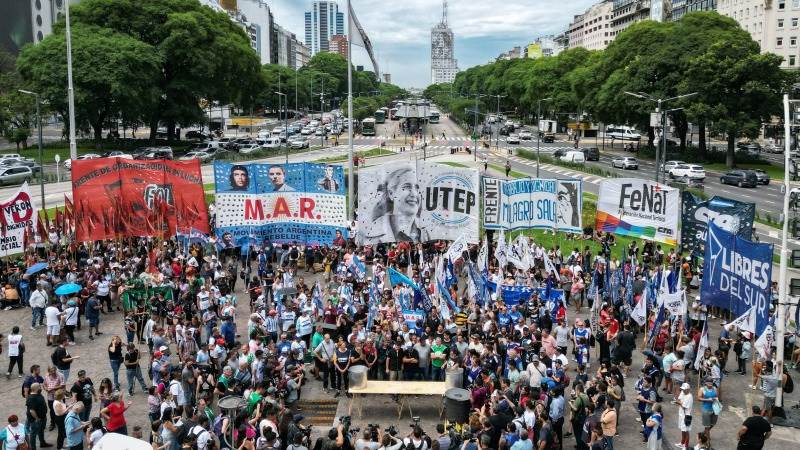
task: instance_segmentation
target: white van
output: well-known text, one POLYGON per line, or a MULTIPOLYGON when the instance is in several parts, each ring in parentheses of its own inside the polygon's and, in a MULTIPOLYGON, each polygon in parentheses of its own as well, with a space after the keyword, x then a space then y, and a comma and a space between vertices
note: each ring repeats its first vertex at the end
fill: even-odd
POLYGON ((281 147, 281 138, 279 137, 271 137, 263 139, 262 145, 260 146, 265 149, 276 149, 281 147))
POLYGON ((609 125, 606 130, 606 137, 607 137, 613 140, 625 140, 638 141, 641 139, 641 135, 633 128, 625 126, 619 126, 609 125))
POLYGON ((585 162, 585 154, 581 151, 568 151, 565 155, 560 158, 562 161, 567 162, 582 164, 585 162))

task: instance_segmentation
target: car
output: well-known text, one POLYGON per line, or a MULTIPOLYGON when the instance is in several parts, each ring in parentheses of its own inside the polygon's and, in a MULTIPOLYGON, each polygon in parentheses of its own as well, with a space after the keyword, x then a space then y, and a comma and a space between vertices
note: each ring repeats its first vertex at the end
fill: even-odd
POLYGON ((532 134, 530 131, 524 130, 526 131, 521 131, 518 135, 520 140, 532 140, 532 134))
POLYGON ((506 142, 509 144, 518 144, 520 143, 520 139, 519 135, 515 134, 511 134, 506 138, 506 142))
POLYGON ((196 144, 191 147, 188 151, 189 152, 205 152, 210 154, 216 150, 216 147, 213 147, 210 142, 206 142, 204 143, 196 144))
POLYGON ((567 150, 559 148, 560 149, 556 149, 553 154, 553 157, 558 158, 560 158, 566 155, 567 151, 567 150))
POLYGON ((207 162, 212 160, 213 156, 205 152, 199 151, 191 151, 178 158, 179 161, 188 161, 197 159, 203 162, 207 162))
POLYGON ((669 173, 673 168, 679 165, 686 165, 687 163, 683 161, 677 160, 671 160, 666 162, 664 165, 663 170, 665 173, 669 173))
MULTIPOLYGON (((101 155, 97 154, 90 153, 88 154, 81 155, 76 158, 78 160, 85 160, 96 159, 101 158, 101 155)), ((66 169, 69 170, 71 169, 71 159, 66 159, 63 164, 66 169)))
POLYGON ((310 145, 308 140, 304 138, 299 138, 291 140, 290 140, 289 144, 291 149, 298 149, 309 148, 309 144, 310 145))
POLYGON ((743 152, 753 155, 757 155, 762 151, 761 145, 757 142, 746 142, 742 141, 742 142, 737 143, 737 150, 743 152))
POLYGON ((553 143, 555 140, 555 134, 553 133, 544 133, 542 137, 542 142, 547 143, 553 143))
POLYGON ((126 159, 132 159, 134 158, 132 154, 127 153, 120 151, 109 151, 111 152, 107 152, 102 156, 105 157, 116 157, 126 159))
POLYGON ((633 157, 617 157, 611 160, 611 167, 616 168, 638 170, 638 160, 633 157))
MULTIPOLYGON (((254 153, 260 151, 263 147, 257 143, 253 143, 251 144, 247 144, 243 145, 238 148, 238 152, 241 154, 249 154, 254 153)), ((279 141, 281 139, 276 137, 274 138, 268 138, 271 139, 275 139, 279 141)))
POLYGON ((589 147, 581 149, 583 152, 587 161, 599 161, 600 156, 600 152, 599 148, 595 147, 589 147))
POLYGON ((761 184, 765 185, 769 185, 770 181, 770 177, 768 173, 762 169, 753 169, 753 172, 755 172, 757 177, 758 183, 761 184))
POLYGON ((723 184, 735 185, 739 187, 756 187, 758 183, 758 178, 755 172, 747 170, 732 170, 720 176, 720 183, 723 184))
POLYGON ((134 156, 134 159, 141 160, 147 160, 166 159, 170 160, 174 159, 173 151, 171 147, 166 146, 164 147, 148 147, 141 149, 139 153, 134 156))
POLYGON ((707 176, 704 169, 702 166, 694 164, 680 164, 673 167, 668 173, 670 178, 674 179, 683 178, 687 179, 689 178, 702 180, 707 176))
POLYGON ((0 161, 0 167, 4 168, 17 167, 27 167, 31 169, 32 173, 36 174, 41 172, 42 168, 38 163, 31 159, 25 158, 5 158, 0 161))
POLYGON ((317 136, 323 136, 325 135, 325 131, 323 127, 319 127, 315 130, 314 135, 317 136))
POLYGON ((313 134, 315 130, 314 128, 307 126, 301 130, 301 135, 307 136, 313 134))
POLYGON ((581 164, 585 162, 585 157, 582 151, 569 151, 559 159, 563 160, 561 161, 581 164))
POLYGON ((20 184, 27 181, 30 181, 33 175, 32 171, 29 167, 21 166, 14 166, 16 167, 0 168, 0 185, 9 185, 20 184))
POLYGON ((201 131, 195 130, 191 130, 186 132, 185 137, 186 139, 191 140, 205 140, 210 139, 210 135, 207 133, 201 131))
POLYGON ((513 129, 515 128, 514 122, 510 120, 506 120, 504 124, 505 126, 510 128, 513 129))
POLYGON ((22 158, 22 156, 20 154, 16 153, 3 153, 5 154, 0 154, 0 162, 2 159, 9 158, 22 158))
POLYGON ((269 137, 271 138, 267 138, 261 143, 260 144, 261 148, 266 149, 276 149, 281 147, 281 139, 277 137, 269 137))
POLYGON ((286 128, 282 127, 284 126, 278 126, 280 127, 273 128, 271 132, 272 136, 284 136, 286 132, 286 128))

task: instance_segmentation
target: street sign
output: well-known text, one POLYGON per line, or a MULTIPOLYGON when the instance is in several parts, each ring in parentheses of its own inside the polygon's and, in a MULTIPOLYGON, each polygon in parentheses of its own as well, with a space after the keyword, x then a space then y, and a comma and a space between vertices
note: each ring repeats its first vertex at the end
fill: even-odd
POLYGON ((59 154, 56 154, 54 158, 56 163, 60 163, 60 161, 61 159, 59 154))
POLYGON ((473 134, 471 137, 471 140, 476 141, 480 138, 479 137, 477 134, 473 134))

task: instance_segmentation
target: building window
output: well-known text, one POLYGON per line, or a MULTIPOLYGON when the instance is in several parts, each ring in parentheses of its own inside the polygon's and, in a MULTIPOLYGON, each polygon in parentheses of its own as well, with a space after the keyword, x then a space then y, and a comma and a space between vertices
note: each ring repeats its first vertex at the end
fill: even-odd
POLYGON ((791 19, 791 26, 794 28, 798 27, 798 18, 796 17, 791 19))
POLYGON ((783 43, 783 39, 782 37, 778 37, 776 40, 776 46, 778 47, 782 47, 783 43))
POLYGON ((791 38, 790 36, 790 45, 791 47, 795 47, 797 44, 797 38, 796 36, 792 36, 791 38))
POLYGON ((778 5, 778 9, 780 10, 784 10, 785 8, 785 0, 779 0, 778 5))
POLYGON ((782 29, 784 26, 784 19, 778 19, 777 22, 777 28, 782 29))
POLYGON ((790 55, 788 59, 788 62, 789 66, 795 66, 796 62, 796 56, 794 55, 790 55))
POLYGON ((792 3, 792 7, 795 9, 800 8, 800 0, 793 0, 792 3))

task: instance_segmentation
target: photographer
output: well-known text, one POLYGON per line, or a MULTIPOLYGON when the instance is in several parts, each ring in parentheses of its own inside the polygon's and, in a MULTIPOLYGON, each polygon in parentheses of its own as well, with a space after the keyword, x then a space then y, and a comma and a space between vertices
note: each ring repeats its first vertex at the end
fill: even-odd
POLYGON ((399 439, 391 433, 383 433, 381 441, 381 445, 377 450, 400 450, 403 445, 403 441, 399 439))
POLYGON ((418 425, 414 425, 412 430, 407 437, 403 440, 406 450, 428 450, 429 448, 428 440, 423 431, 418 425))
POLYGON ((379 429, 377 429, 373 426, 369 426, 363 431, 362 438, 356 439, 355 446, 355 450, 363 450, 367 449, 372 450, 377 450, 380 445, 380 436, 383 432, 379 429), (377 433, 377 435, 373 433, 374 429, 377 433), (378 437, 374 440, 372 439, 378 437))
POLYGON ((344 429, 344 425, 340 417, 340 424, 335 428, 331 428, 326 436, 323 436, 317 439, 314 446, 314 450, 333 450, 341 448, 345 444, 344 429))

